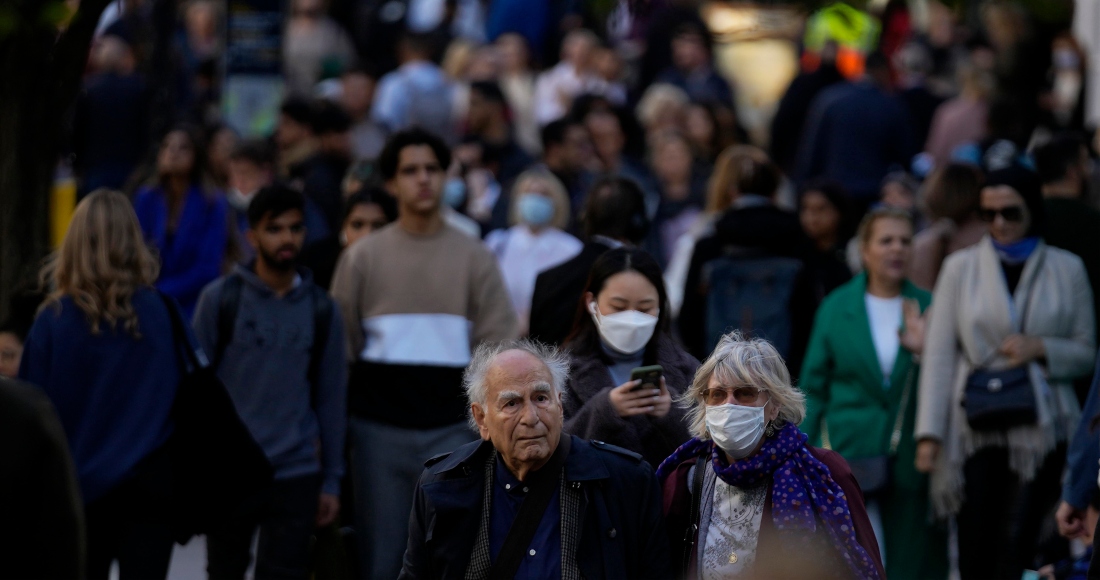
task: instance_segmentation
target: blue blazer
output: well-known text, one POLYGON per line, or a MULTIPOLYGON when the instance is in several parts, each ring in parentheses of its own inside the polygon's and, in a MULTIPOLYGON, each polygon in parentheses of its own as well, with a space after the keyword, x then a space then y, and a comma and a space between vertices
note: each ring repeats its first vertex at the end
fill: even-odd
POLYGON ((134 200, 134 206, 145 240, 158 251, 161 265, 156 287, 178 301, 186 319, 191 318, 201 290, 209 283, 219 277, 225 257, 229 233, 228 204, 223 195, 208 195, 198 186, 192 186, 187 192, 176 232, 168 233, 168 204, 166 195, 160 187, 140 189, 134 200))

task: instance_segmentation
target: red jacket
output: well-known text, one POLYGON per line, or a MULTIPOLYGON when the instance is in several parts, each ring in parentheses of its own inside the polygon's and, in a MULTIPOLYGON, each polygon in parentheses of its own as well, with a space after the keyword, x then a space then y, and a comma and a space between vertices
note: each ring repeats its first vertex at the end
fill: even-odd
MULTIPOLYGON (((801 537, 780 533, 773 523, 771 512, 772 491, 769 484, 757 547, 755 564, 750 577, 764 580, 851 579, 853 574, 836 549, 820 520, 816 531, 807 543, 801 537)), ((696 545, 699 535, 697 530, 689 533, 691 523, 691 483, 688 479, 688 471, 695 463, 696 459, 689 459, 680 464, 663 482, 663 509, 670 540, 673 562, 680 578, 698 579, 696 545), (686 555, 687 571, 683 568, 686 555)), ((827 467, 844 492, 848 502, 857 540, 877 565, 881 579, 886 577, 881 561, 879 547, 871 526, 863 501, 863 494, 844 459, 833 451, 810 447, 811 453, 827 467)))

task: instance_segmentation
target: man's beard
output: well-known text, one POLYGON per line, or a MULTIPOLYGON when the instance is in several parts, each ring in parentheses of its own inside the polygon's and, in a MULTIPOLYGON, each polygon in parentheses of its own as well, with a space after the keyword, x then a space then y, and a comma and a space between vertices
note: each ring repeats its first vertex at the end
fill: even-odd
POLYGON ((258 253, 259 259, 262 260, 267 267, 282 272, 286 272, 294 269, 300 253, 297 248, 283 247, 276 251, 274 255, 262 250, 258 253), (290 258, 282 260, 277 258, 277 254, 282 251, 288 249, 294 250, 294 254, 290 258))

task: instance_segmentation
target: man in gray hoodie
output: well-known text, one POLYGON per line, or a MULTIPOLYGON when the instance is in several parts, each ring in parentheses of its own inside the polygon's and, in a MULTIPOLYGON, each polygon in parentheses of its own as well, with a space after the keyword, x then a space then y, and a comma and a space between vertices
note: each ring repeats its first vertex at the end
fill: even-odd
POLYGON ((256 577, 308 578, 310 570, 309 546, 314 527, 329 525, 338 514, 340 481, 344 470, 343 449, 346 425, 346 374, 344 330, 334 302, 312 282, 310 271, 294 267, 305 238, 304 197, 296 191, 279 185, 262 188, 249 204, 247 239, 256 251, 256 260, 207 286, 199 299, 194 321, 197 338, 212 360, 242 419, 275 468, 275 480, 271 488, 236 512, 226 515, 223 527, 207 536, 208 572, 211 578, 243 578, 249 563, 251 540, 257 526, 260 530, 256 577))

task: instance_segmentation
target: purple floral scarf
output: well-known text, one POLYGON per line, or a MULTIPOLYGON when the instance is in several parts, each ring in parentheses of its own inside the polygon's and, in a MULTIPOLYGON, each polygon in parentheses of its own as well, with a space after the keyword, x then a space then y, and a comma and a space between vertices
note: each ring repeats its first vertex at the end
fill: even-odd
POLYGON ((858 578, 866 580, 881 580, 877 566, 857 539, 847 500, 842 489, 833 478, 827 466, 812 455, 806 444, 807 436, 792 424, 787 424, 773 436, 765 439, 760 451, 750 457, 730 463, 711 440, 692 439, 678 448, 670 457, 663 461, 657 470, 658 480, 662 482, 680 463, 709 451, 715 472, 727 484, 740 488, 751 487, 772 476, 772 516, 775 526, 782 531, 800 531, 812 533, 816 530, 818 517, 825 524, 830 538, 849 567, 858 578))

